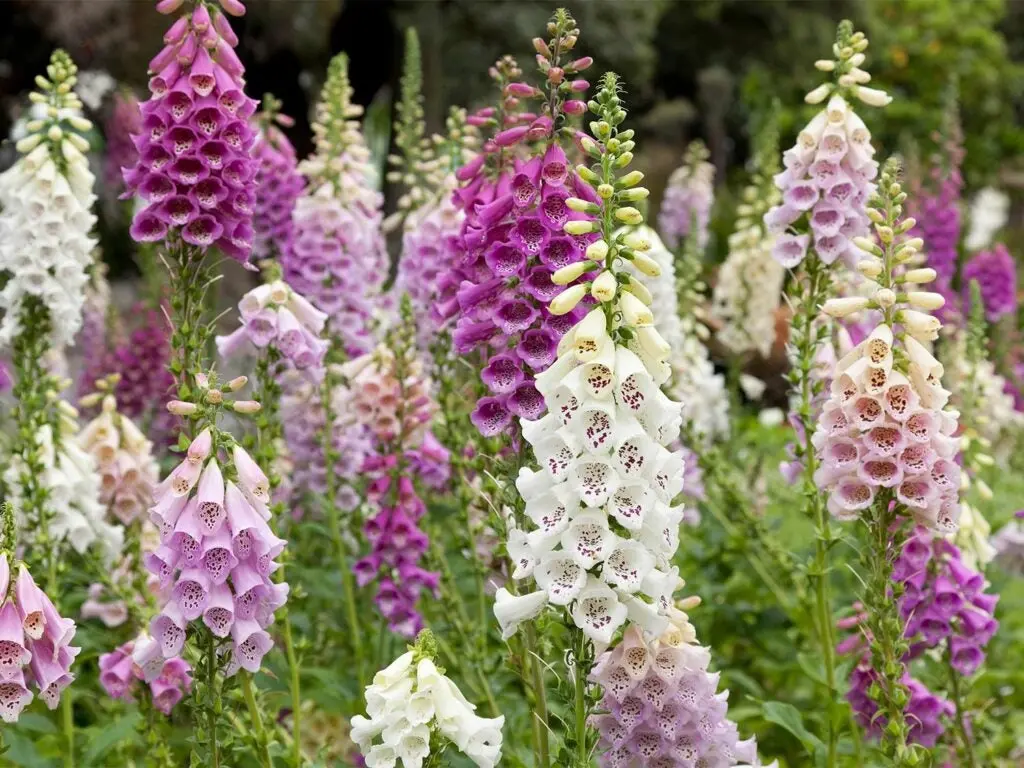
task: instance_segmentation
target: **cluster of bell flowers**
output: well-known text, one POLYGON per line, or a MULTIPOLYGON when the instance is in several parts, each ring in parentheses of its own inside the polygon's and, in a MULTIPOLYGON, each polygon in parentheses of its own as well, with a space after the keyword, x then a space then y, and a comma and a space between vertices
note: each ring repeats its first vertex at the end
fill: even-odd
POLYGON ((256 286, 244 295, 237 306, 243 324, 229 335, 215 337, 218 352, 222 358, 229 358, 245 347, 261 350, 271 347, 314 383, 322 379, 324 361, 329 344, 321 335, 328 317, 281 279, 256 286))
MULTIPOLYGON (((562 338, 557 361, 536 379, 549 413, 533 423, 522 420, 521 427, 540 468, 523 468, 515 484, 525 503, 530 529, 510 528, 506 545, 515 566, 513 581, 533 577, 539 589, 515 597, 503 588, 496 595, 495 613, 505 637, 511 636, 522 621, 536 616, 548 605, 565 606, 572 621, 598 649, 604 649, 627 620, 656 635, 668 627, 667 614, 679 582, 678 568, 671 566, 684 507, 674 504, 681 491, 685 470, 682 451, 665 447, 677 440, 682 421, 680 404, 669 399, 659 388, 671 376, 671 348, 654 326, 650 292, 622 267, 627 260, 652 277, 661 273, 658 264, 646 254, 650 243, 637 234, 612 231, 598 220, 567 222, 566 232, 597 233, 600 237, 587 247, 585 260, 558 269, 551 278, 556 285, 572 285, 553 299, 547 309, 556 316, 571 312, 586 297, 597 304, 562 338), (575 283, 583 274, 596 273, 594 279, 575 283)), ((632 157, 632 132, 617 130, 626 113, 619 105, 616 76, 607 74, 591 108, 602 117, 591 124, 600 144, 586 137, 581 143, 589 156, 605 159, 593 168, 579 166, 576 172, 594 186, 616 223, 637 226, 644 218, 630 203, 647 196, 638 171, 617 178, 611 169, 627 167, 632 157)), ((581 198, 568 198, 565 205, 597 217, 602 207, 581 198)))
POLYGON ((935 271, 929 268, 905 269, 924 245, 920 239, 905 237, 916 222, 911 218, 900 218, 905 194, 888 167, 882 182, 887 187, 868 211, 881 245, 866 237, 857 237, 853 244, 868 256, 858 263, 858 271, 867 278, 873 295, 829 299, 823 307, 825 313, 838 319, 867 309, 880 310, 883 318, 868 337, 837 361, 828 398, 823 407, 813 439, 820 465, 815 480, 829 495, 828 508, 839 519, 854 519, 882 493, 890 493, 921 526, 946 532, 955 531, 960 512, 961 469, 956 462, 958 412, 946 407, 951 393, 942 387, 943 367, 924 346, 936 338, 942 323, 928 312, 943 306, 941 294, 916 289, 935 278, 935 271))
POLYGON ((132 420, 118 411, 116 397, 108 392, 117 382, 117 376, 96 382, 102 389, 82 399, 81 404, 84 408, 101 401, 100 413, 83 428, 76 438, 78 446, 93 458, 99 477, 100 501, 114 518, 127 526, 140 517, 151 504, 153 489, 158 481, 159 467, 153 455, 153 445, 132 420))
POLYGON ((709 227, 714 198, 715 166, 708 161, 710 154, 702 142, 696 141, 688 147, 683 164, 673 172, 669 178, 658 217, 659 228, 670 248, 679 249, 687 239, 692 238, 698 250, 702 251, 706 248, 709 237, 709 227))
POLYGON ((878 168, 870 133, 848 99, 855 98, 871 106, 884 107, 892 100, 885 92, 864 86, 872 78, 863 68, 868 41, 863 33, 850 30, 847 39, 834 45, 835 59, 815 62, 820 71, 834 73, 836 82, 822 84, 804 97, 809 104, 828 103, 799 134, 795 145, 783 154, 784 170, 775 176, 775 185, 782 194, 781 204, 773 206, 763 217, 768 231, 776 235, 772 256, 785 268, 794 268, 804 260, 810 246, 824 264, 831 264, 841 258, 851 267, 865 255, 854 240, 868 234, 871 226, 863 208, 874 191, 878 168))
MULTIPOLYGON (((124 541, 124 527, 106 520, 107 507, 101 500, 101 480, 94 457, 81 447, 78 440, 79 426, 77 421, 78 411, 65 401, 58 399, 56 428, 50 423, 41 427, 35 437, 43 468, 41 486, 47 489, 46 524, 49 535, 59 546, 69 546, 80 554, 95 545, 104 563, 112 563, 121 551, 124 541)), ((17 511, 22 503, 20 477, 25 467, 21 456, 13 456, 4 473, 4 481, 10 491, 8 499, 17 511)), ((19 525, 25 526, 27 521, 19 520, 19 525)))
POLYGON ((651 297, 650 308, 658 318, 659 331, 673 351, 669 361, 673 372, 666 386, 673 397, 682 403, 684 422, 699 439, 706 440, 717 439, 727 434, 729 429, 729 398, 724 377, 716 372, 706 345, 707 329, 692 313, 684 314, 679 311, 677 279, 674 254, 667 248, 653 228, 643 225, 632 228, 632 233, 650 245, 645 254, 658 265, 659 274, 651 275, 633 266, 631 275, 648 289, 651 297))
POLYGON ((22 314, 27 301, 34 298, 43 304, 50 317, 49 329, 54 346, 60 348, 72 342, 81 325, 88 271, 96 241, 90 235, 96 220, 92 210, 95 199, 93 189, 95 180, 88 163, 89 142, 80 134, 91 129, 92 124, 80 115, 81 103, 73 91, 77 69, 66 53, 56 50, 47 69, 47 77, 37 76, 38 91, 30 93, 31 102, 43 108, 43 115, 26 123, 28 133, 15 144, 20 158, 0 176, 0 309, 0 347, 8 346, 23 330, 22 314))
POLYGON ((772 256, 775 238, 763 225, 763 217, 769 208, 782 200, 767 173, 759 170, 744 191, 734 231, 728 238, 728 254, 719 271, 713 294, 712 316, 722 324, 716 335, 719 341, 733 354, 755 353, 768 358, 776 338, 776 312, 780 303, 786 271, 772 256))
POLYGON ((386 668, 376 673, 371 684, 365 690, 367 716, 357 715, 352 718, 350 736, 358 746, 367 768, 421 768, 438 743, 450 743, 480 768, 493 768, 500 762, 504 716, 486 719, 474 713, 475 706, 467 700, 456 685, 435 665, 436 643, 428 631, 423 631, 414 646, 386 668))
MULTIPOLYGON (((35 698, 27 686, 34 685, 40 697, 52 711, 57 707, 62 691, 75 679, 69 669, 81 648, 71 645, 76 629, 74 621, 61 617, 50 598, 38 587, 24 564, 11 560, 8 552, 0 552, 0 719, 8 723, 18 722, 22 710, 35 698)), ((5 529, 10 530, 9 522, 5 522, 5 529)), ((9 505, 4 514, 11 514, 9 505)))
MULTIPOLYGON (((253 223, 254 231, 253 255, 256 260, 277 257, 288 252, 292 244, 294 233, 293 213, 296 201, 305 188, 305 181, 299 172, 296 150, 279 126, 291 126, 294 122, 287 116, 266 111, 260 117, 260 126, 252 152, 256 163, 254 213, 253 223)), ((269 102, 273 99, 268 95, 263 101, 269 102)), ((264 103, 264 111, 270 104, 264 103)))

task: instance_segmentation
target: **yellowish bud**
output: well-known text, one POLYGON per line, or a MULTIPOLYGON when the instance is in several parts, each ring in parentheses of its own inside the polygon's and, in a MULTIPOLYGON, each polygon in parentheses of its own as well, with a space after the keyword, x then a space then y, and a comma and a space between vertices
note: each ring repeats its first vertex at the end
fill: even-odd
POLYGON ((560 293, 552 299, 548 307, 549 312, 553 315, 559 316, 566 314, 575 308, 588 292, 588 286, 585 284, 578 284, 570 287, 560 293))

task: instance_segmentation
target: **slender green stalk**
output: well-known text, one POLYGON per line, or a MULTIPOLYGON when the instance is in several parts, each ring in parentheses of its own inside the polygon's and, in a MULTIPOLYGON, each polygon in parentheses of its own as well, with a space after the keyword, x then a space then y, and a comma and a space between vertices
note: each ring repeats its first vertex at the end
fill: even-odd
POLYGON ((577 765, 581 768, 585 768, 590 765, 587 732, 588 707, 586 698, 587 670, 578 659, 575 668, 574 694, 576 742, 577 750, 577 765))
POLYGON ((63 734, 65 738, 65 750, 63 756, 63 763, 66 768, 74 768, 75 762, 75 745, 73 711, 73 694, 72 687, 68 686, 62 693, 61 700, 61 717, 63 734))
POLYGON ((261 712, 255 697, 252 681, 252 675, 248 672, 243 670, 239 672, 243 694, 249 713, 254 733, 253 735, 257 744, 260 763, 263 768, 272 768, 273 760, 269 750, 267 735, 263 722, 261 712))
POLYGON ((220 757, 218 735, 218 715, 221 708, 220 694, 217 685, 216 641, 212 632, 206 631, 205 659, 206 671, 208 725, 210 745, 210 754, 213 768, 220 768, 220 757))
POLYGON ((544 675, 544 662, 538 652, 536 631, 533 621, 526 624, 526 641, 525 646, 527 663, 531 665, 532 679, 532 686, 534 697, 534 720, 539 730, 539 737, 537 761, 538 768, 550 768, 549 745, 549 730, 547 702, 544 675))
POLYGON ((960 759, 964 761, 964 765, 968 768, 978 768, 978 763, 974 751, 973 741, 967 731, 965 724, 967 713, 960 684, 960 676, 952 664, 952 653, 949 639, 947 639, 944 655, 944 659, 950 683, 950 691, 955 707, 955 729, 960 746, 960 759))

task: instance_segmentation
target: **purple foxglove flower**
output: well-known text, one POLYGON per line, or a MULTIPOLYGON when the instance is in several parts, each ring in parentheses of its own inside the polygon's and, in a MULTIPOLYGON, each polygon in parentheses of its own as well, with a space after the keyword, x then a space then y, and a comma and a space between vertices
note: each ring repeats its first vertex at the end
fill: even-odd
POLYGON ((987 320, 993 323, 1004 317, 1015 313, 1017 305, 1017 286, 1015 262, 1004 244, 996 244, 992 250, 979 252, 964 265, 961 278, 961 282, 964 287, 965 312, 969 311, 970 295, 970 285, 972 281, 978 281, 987 320))

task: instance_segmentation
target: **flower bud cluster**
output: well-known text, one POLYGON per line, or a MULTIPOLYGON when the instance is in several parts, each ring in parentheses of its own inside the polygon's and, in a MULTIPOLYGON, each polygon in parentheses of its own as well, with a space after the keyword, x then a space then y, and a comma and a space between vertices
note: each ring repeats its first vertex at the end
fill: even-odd
POLYGON ((711 211, 714 200, 715 166, 708 161, 710 154, 703 142, 697 140, 689 146, 684 157, 683 165, 676 169, 669 178, 658 217, 658 227, 670 249, 675 250, 681 247, 688 239, 693 238, 697 249, 702 252, 707 247, 711 211))
POLYGON ((941 323, 925 311, 940 308, 944 302, 940 294, 914 289, 935 277, 934 269, 909 269, 898 275, 896 270, 914 258, 923 245, 919 239, 905 237, 916 222, 901 215, 906 196, 897 180, 898 166, 890 161, 882 176, 878 194, 869 210, 881 247, 866 237, 857 238, 856 246, 869 255, 857 267, 868 280, 872 295, 827 300, 822 310, 833 317, 844 317, 867 308, 880 311, 883 318, 869 336, 837 362, 828 400, 824 404, 813 439, 820 465, 815 480, 829 495, 828 508, 838 519, 854 519, 878 498, 897 501, 902 511, 913 516, 923 526, 947 532, 955 531, 959 515, 960 467, 956 464, 958 412, 946 408, 950 393, 941 386, 943 367, 922 344, 935 338, 941 323))
POLYGON ((23 317, 26 301, 38 300, 49 313, 52 344, 59 349, 72 341, 80 328, 89 267, 96 242, 90 235, 96 220, 92 212, 94 179, 86 157, 90 145, 81 134, 93 126, 81 116, 81 102, 72 90, 77 81, 77 68, 64 51, 56 50, 47 68, 47 77, 36 77, 38 90, 29 95, 35 104, 45 105, 45 116, 28 121, 27 135, 15 144, 20 156, 11 168, 0 174, 0 286, 0 347, 8 346, 23 330, 23 317))
POLYGON ((114 517, 126 526, 141 516, 152 503, 152 491, 158 480, 159 468, 153 456, 153 445, 130 418, 118 412, 116 397, 109 393, 116 380, 99 380, 100 391, 83 399, 82 404, 87 405, 100 398, 102 404, 100 413, 81 430, 76 439, 78 446, 94 459, 99 478, 99 500, 114 517))
POLYGON ((267 477, 245 450, 213 425, 219 411, 231 409, 239 413, 252 413, 260 406, 252 401, 225 401, 224 394, 235 387, 218 388, 201 374, 196 386, 202 403, 172 401, 167 408, 178 415, 193 416, 211 422, 189 443, 183 461, 157 486, 150 517, 160 531, 161 546, 146 556, 146 568, 158 577, 161 590, 170 587, 169 597, 150 625, 150 631, 164 659, 180 655, 190 623, 201 621, 216 639, 230 640, 227 675, 243 668, 255 674, 273 642, 267 630, 277 609, 288 599, 288 584, 274 582, 271 577, 279 565, 274 561, 287 543, 275 536, 269 525, 270 484, 267 477))
POLYGON ((817 68, 836 73, 838 85, 824 84, 807 96, 808 103, 819 104, 832 94, 826 106, 799 134, 796 145, 783 154, 784 171, 775 177, 775 183, 782 195, 782 203, 771 208, 764 216, 765 226, 776 238, 773 255, 785 268, 794 268, 802 262, 811 246, 823 263, 830 264, 842 257, 851 267, 864 256, 854 239, 868 234, 870 224, 864 208, 875 189, 874 180, 878 174, 870 133, 849 102, 854 97, 872 106, 885 106, 891 99, 882 92, 859 85, 871 79, 862 68, 867 41, 862 32, 852 33, 852 28, 845 22, 840 25, 839 39, 834 47, 836 60, 819 62, 817 68))
POLYGON ((728 690, 717 692, 720 673, 709 673, 710 651, 698 645, 684 613, 676 609, 672 628, 659 638, 647 641, 637 627, 629 627, 620 643, 599 657, 590 678, 603 689, 602 707, 607 713, 593 718, 592 723, 601 735, 600 749, 606 750, 597 760, 601 768, 682 768, 695 765, 719 766, 758 765, 756 739, 739 740, 737 725, 727 718, 728 690))
POLYGON ((373 348, 372 331, 374 313, 382 303, 381 290, 387 277, 389 261, 381 228, 383 197, 372 185, 375 172, 357 119, 363 109, 353 103, 346 55, 340 54, 331 60, 313 125, 316 152, 298 165, 307 182, 306 190, 296 201, 293 219, 294 233, 292 248, 280 256, 286 282, 327 314, 330 335, 338 337, 349 355, 363 354, 373 348))
POLYGON ((107 695, 112 698, 128 702, 133 701, 137 682, 146 682, 154 707, 165 715, 169 715, 175 706, 192 688, 192 669, 188 662, 179 657, 165 659, 155 641, 143 632, 137 639, 123 644, 113 651, 100 655, 99 660, 100 683, 107 695))
POLYGON ((450 743, 480 768, 493 768, 500 763, 504 717, 483 718, 475 714, 475 706, 468 702, 456 685, 434 663, 437 642, 425 631, 414 647, 376 675, 365 691, 368 718, 357 714, 351 721, 351 738, 358 746, 368 767, 401 765, 405 768, 420 768, 439 744, 450 743))
POLYGON ((606 75, 600 93, 588 106, 599 118, 590 124, 596 140, 585 139, 582 146, 597 163, 577 168, 581 176, 590 178, 602 201, 594 226, 601 237, 588 247, 588 262, 562 267, 552 278, 556 284, 569 284, 587 270, 598 276, 566 288, 548 307, 556 315, 565 315, 588 296, 597 304, 562 339, 558 361, 536 379, 549 414, 521 428, 541 468, 523 468, 516 483, 534 530, 511 527, 507 547, 516 566, 512 579, 535 578, 539 591, 514 597, 504 588, 497 593, 495 613, 507 638, 520 622, 538 614, 548 604, 566 606, 573 622, 596 646, 605 647, 627 619, 658 635, 667 627, 666 615, 679 581, 678 568, 671 566, 684 507, 674 504, 682 489, 684 470, 682 453, 664 447, 677 440, 682 419, 679 406, 658 388, 670 376, 670 348, 655 328, 647 290, 623 267, 626 261, 653 276, 661 269, 646 253, 649 243, 620 226, 642 224, 642 215, 629 203, 636 199, 640 174, 617 175, 631 162, 632 132, 618 130, 625 117, 615 75, 606 75))
POLYGON ((264 98, 257 136, 252 151, 256 166, 254 182, 256 190, 253 223, 254 230, 253 253, 256 260, 277 257, 289 252, 292 246, 294 231, 293 214, 297 200, 304 190, 305 182, 298 170, 296 150, 280 127, 292 126, 292 119, 278 112, 281 104, 268 93, 264 98))
MULTIPOLYGON (((172 235, 203 251, 211 247, 244 264, 252 254, 254 197, 251 188, 256 169, 251 153, 256 134, 249 122, 257 103, 244 94, 244 68, 234 49, 239 41, 222 11, 200 1, 178 18, 164 36, 164 47, 150 63, 149 99, 141 105, 142 126, 135 139, 139 155, 138 162, 123 172, 128 196, 137 195, 144 203, 135 213, 130 233, 137 242, 160 242, 172 235)), ((157 7, 164 13, 174 13, 183 3, 157 7)), ((240 1, 236 10, 245 11, 240 1)))
POLYGON ((217 353, 227 359, 245 347, 251 346, 261 350, 271 347, 313 382, 322 381, 324 361, 329 344, 321 335, 328 317, 281 279, 255 287, 245 294, 238 304, 242 325, 228 336, 216 336, 217 353))
MULTIPOLYGON (((77 629, 74 621, 61 617, 51 600, 36 584, 25 565, 13 560, 8 552, 0 550, 0 719, 8 723, 18 722, 22 711, 34 698, 29 686, 35 686, 39 696, 51 711, 57 707, 62 691, 75 679, 69 668, 81 649, 71 644, 77 629)), ((12 514, 9 506, 4 514, 12 514)))

